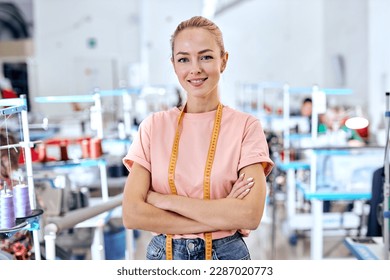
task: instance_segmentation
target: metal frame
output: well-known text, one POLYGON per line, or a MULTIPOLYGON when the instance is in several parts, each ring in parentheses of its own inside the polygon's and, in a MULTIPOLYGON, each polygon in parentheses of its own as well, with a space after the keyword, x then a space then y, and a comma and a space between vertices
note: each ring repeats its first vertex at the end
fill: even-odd
POLYGON ((383 231, 382 229, 384 244, 384 259, 389 259, 389 241, 390 237, 389 234, 389 218, 384 213, 389 213, 390 209, 389 208, 390 182, 390 165, 389 167, 390 162, 389 157, 389 141, 390 119, 390 103, 389 105, 390 92, 386 92, 386 111, 385 116, 388 120, 386 123, 386 145, 384 162, 385 180, 384 178, 383 193, 384 197, 383 208, 383 214, 384 212, 383 221, 383 231))
MULTIPOLYGON (((28 119, 27 104, 26 95, 21 95, 21 98, 4 99, 0 100, 0 106, 14 106, 5 109, 1 109, 1 114, 6 115, 20 113, 21 115, 22 126, 23 136, 23 142, 20 142, 20 146, 24 147, 25 157, 25 161, 27 180, 31 208, 32 210, 36 209, 36 201, 34 187, 34 183, 32 167, 32 160, 31 151, 32 143, 30 142, 29 129, 28 119)), ((33 230, 33 239, 35 254, 35 259, 40 261, 41 257, 38 230, 33 230)))
MULTIPOLYGON (((73 102, 94 103, 93 110, 95 114, 96 118, 96 132, 98 138, 103 139, 104 134, 103 133, 102 105, 101 100, 101 94, 97 91, 92 95, 55 96, 48 96, 36 97, 34 100, 39 103, 66 103, 73 102)), ((109 197, 108 188, 107 173, 106 166, 105 162, 99 161, 98 165, 99 167, 101 179, 101 185, 102 197, 103 201, 107 201, 109 197)))

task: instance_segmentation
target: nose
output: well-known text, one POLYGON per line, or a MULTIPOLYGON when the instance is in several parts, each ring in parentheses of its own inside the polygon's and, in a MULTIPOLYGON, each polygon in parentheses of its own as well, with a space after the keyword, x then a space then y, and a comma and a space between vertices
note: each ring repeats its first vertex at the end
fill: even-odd
POLYGON ((202 72, 201 66, 200 65, 198 61, 194 61, 191 66, 192 66, 191 69, 191 74, 198 74, 202 72))

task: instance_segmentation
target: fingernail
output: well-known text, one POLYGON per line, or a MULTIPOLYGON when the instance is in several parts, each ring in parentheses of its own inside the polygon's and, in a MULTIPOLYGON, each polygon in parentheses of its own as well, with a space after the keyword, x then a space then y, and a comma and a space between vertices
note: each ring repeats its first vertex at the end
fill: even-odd
POLYGON ((252 186, 254 183, 255 182, 251 182, 246 185, 248 186, 252 186))
POLYGON ((248 181, 253 181, 253 178, 251 177, 246 180, 248 181))
POLYGON ((246 189, 245 192, 249 192, 250 190, 251 189, 246 189))
POLYGON ((240 176, 240 178, 243 178, 245 175, 245 173, 242 173, 240 176))

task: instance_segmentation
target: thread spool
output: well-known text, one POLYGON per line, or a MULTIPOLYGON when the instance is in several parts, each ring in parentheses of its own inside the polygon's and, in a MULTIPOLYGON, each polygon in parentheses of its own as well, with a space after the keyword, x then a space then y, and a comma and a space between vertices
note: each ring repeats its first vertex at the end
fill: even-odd
POLYGON ((61 142, 60 145, 60 151, 61 161, 65 161, 69 160, 67 148, 67 146, 66 142, 61 142))
POLYGON ((81 142, 82 158, 89 158, 90 156, 90 141, 86 139, 82 140, 81 142))
POLYGON ((99 138, 94 138, 90 140, 90 157, 95 159, 100 157, 101 155, 102 157, 102 140, 99 138))
POLYGON ((13 197, 12 193, 7 190, 8 189, 5 189, 0 192, 0 228, 8 229, 11 228, 15 227, 16 223, 14 210, 13 197))
POLYGON ((38 151, 38 158, 39 162, 46 162, 47 160, 47 148, 45 144, 41 144, 40 146, 39 144, 38 151))
POLYGON ((29 189, 27 185, 25 184, 19 184, 13 187, 14 208, 15 216, 17 218, 22 218, 30 215, 31 213, 31 208, 29 196, 29 189))

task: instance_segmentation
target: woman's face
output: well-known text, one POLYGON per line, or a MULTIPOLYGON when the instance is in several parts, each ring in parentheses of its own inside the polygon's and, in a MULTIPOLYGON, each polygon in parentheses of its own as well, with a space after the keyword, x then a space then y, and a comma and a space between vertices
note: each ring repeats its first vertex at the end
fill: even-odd
POLYGON ((195 98, 209 98, 213 95, 217 96, 218 92, 218 84, 221 72, 225 69, 227 58, 228 57, 226 52, 221 58, 221 51, 216 42, 215 38, 212 33, 202 28, 190 28, 182 31, 176 36, 174 43, 174 48, 172 61, 174 69, 180 83, 187 93, 188 95, 188 99, 195 98))

